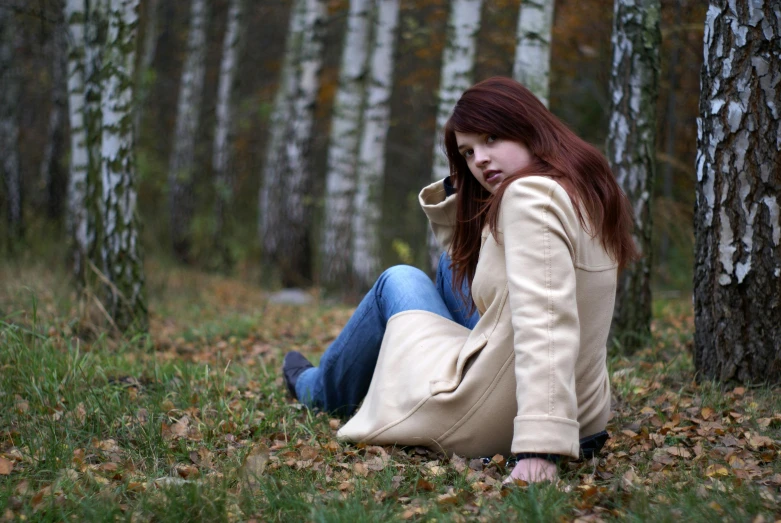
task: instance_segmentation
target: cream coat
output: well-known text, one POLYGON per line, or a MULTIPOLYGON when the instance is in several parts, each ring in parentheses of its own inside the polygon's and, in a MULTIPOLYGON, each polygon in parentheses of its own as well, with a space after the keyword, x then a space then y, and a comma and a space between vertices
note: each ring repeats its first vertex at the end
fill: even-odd
MULTIPOLYGON (((606 367, 606 343, 613 310, 618 267, 595 238, 582 228, 570 199, 562 187, 550 178, 536 176, 518 179, 507 188, 500 207, 498 241, 485 229, 471 293, 481 317, 473 331, 427 311, 407 311, 395 315, 389 320, 370 387, 359 411, 338 432, 339 439, 379 444, 424 445, 465 456, 536 452, 578 457, 579 439, 604 430, 609 416, 610 389, 606 367)), ((455 196, 446 197, 442 181, 423 188, 419 199, 437 237, 445 248, 449 247, 455 221, 455 196)))

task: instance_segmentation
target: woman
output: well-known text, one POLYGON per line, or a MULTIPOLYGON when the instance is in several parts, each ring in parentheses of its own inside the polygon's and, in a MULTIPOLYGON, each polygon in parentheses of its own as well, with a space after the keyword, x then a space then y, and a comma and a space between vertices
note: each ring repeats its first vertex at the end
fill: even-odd
POLYGON ((465 91, 443 131, 452 176, 423 189, 419 198, 436 236, 447 252, 440 261, 436 286, 419 270, 405 266, 390 268, 380 278, 315 368, 298 353, 287 354, 283 368, 290 391, 307 406, 349 415, 361 407, 337 434, 341 439, 379 444, 425 445, 467 457, 515 454, 518 459, 510 477, 527 481, 554 479, 559 457, 578 457, 581 450, 599 450, 607 437, 605 430, 610 408, 610 391, 606 363, 606 345, 613 309, 618 269, 636 256, 628 202, 615 181, 604 157, 560 122, 525 87, 507 78, 490 78, 465 91))

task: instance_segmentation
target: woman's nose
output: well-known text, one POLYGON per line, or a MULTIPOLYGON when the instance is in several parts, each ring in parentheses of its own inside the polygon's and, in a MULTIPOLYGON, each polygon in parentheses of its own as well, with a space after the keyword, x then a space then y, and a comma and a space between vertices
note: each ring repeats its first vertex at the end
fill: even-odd
POLYGON ((475 164, 479 166, 484 165, 488 160, 488 155, 481 149, 475 149, 474 153, 475 157, 475 164))

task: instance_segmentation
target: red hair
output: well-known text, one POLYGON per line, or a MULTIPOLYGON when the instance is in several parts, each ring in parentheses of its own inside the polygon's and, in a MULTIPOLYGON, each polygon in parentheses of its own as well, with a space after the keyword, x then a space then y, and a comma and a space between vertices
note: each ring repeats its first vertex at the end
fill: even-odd
POLYGON ((582 226, 600 239, 601 244, 621 268, 639 256, 632 237, 632 216, 629 202, 617 183, 606 159, 597 149, 580 138, 556 117, 524 86, 510 78, 494 77, 474 85, 461 96, 444 128, 444 143, 456 192, 457 220, 451 247, 451 267, 454 273, 453 290, 460 292, 465 281, 472 283, 480 251, 482 230, 487 222, 496 239, 500 203, 505 190, 512 181, 525 176, 542 175, 555 179, 567 192, 579 217, 582 226), (502 181, 492 195, 472 175, 463 156, 459 153, 455 132, 495 135, 500 138, 523 143, 534 156, 532 164, 502 181))

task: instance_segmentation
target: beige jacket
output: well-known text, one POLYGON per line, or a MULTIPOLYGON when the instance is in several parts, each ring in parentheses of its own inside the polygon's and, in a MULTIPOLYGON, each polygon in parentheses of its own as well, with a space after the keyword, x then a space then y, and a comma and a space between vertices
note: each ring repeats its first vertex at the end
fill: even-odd
MULTIPOLYGON (((582 228, 567 192, 550 178, 535 176, 516 180, 507 188, 500 207, 498 243, 486 227, 471 292, 481 318, 472 331, 440 316, 426 311, 407 311, 394 315, 388 322, 371 385, 360 409, 337 434, 340 439, 380 444, 423 445, 470 457, 526 452, 550 453, 578 457, 579 439, 606 429, 610 406, 610 389, 606 367, 606 344, 614 303, 618 267, 598 241, 582 228)), ((419 199, 437 237, 445 248, 449 247, 455 221, 455 196, 446 197, 442 181, 423 188, 419 199)))

